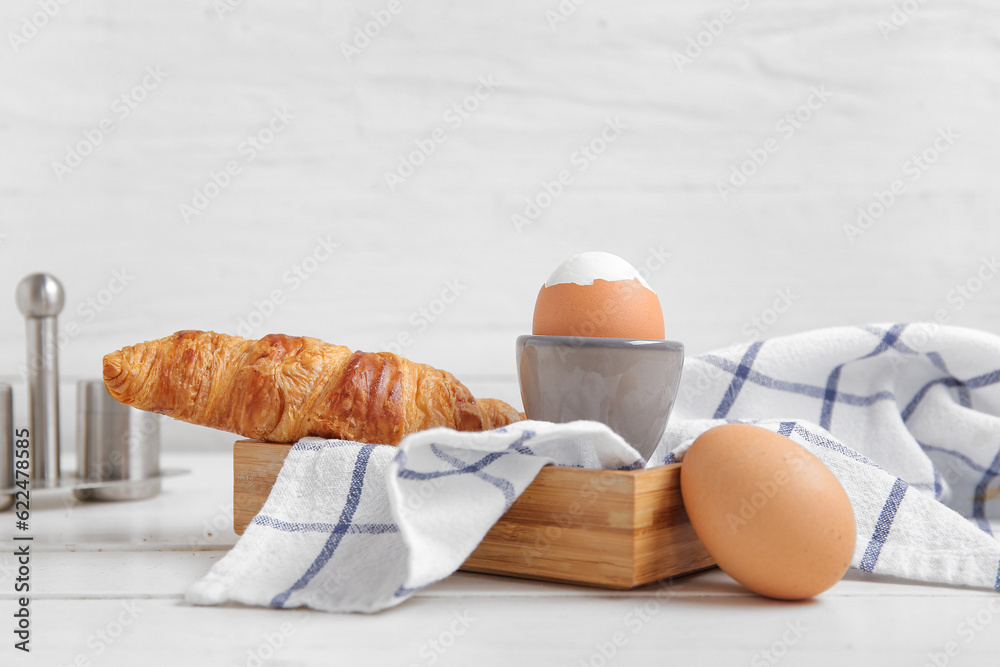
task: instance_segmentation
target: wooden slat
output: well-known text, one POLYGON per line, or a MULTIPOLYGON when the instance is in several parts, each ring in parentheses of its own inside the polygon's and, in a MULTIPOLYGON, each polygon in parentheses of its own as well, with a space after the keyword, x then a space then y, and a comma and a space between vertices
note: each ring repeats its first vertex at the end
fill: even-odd
MULTIPOLYGON (((641 471, 607 471, 548 466, 543 470, 487 534, 460 569, 464 570, 619 589, 626 589, 668 577, 681 575, 715 565, 692 530, 681 500, 679 481, 680 463, 641 471)), ((238 440, 234 450, 234 530, 240 535, 263 505, 291 445, 238 440)))
POLYGON ((286 444, 265 443, 253 441, 237 441, 234 450, 234 531, 241 535, 254 516, 258 513, 266 500, 281 468, 285 458, 292 445, 286 444))

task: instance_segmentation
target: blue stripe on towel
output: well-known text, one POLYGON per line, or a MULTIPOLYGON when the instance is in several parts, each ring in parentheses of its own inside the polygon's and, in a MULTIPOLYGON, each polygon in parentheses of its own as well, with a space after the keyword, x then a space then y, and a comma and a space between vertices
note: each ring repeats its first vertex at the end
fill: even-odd
MULTIPOLYGON (((926 355, 933 365, 949 376, 953 376, 951 372, 947 367, 946 363, 939 353, 935 352, 928 352, 926 355)), ((968 387, 964 383, 960 383, 957 388, 960 405, 967 408, 971 408, 971 393, 968 387)))
POLYGON ((347 495, 344 507, 337 523, 320 552, 308 569, 290 588, 274 597, 270 604, 275 607, 282 607, 293 592, 306 586, 331 558, 348 530, 361 498, 367 466, 372 450, 378 445, 365 445, 361 449, 356 460, 350 488, 347 495))
MULTIPOLYGON (((833 369, 828 377, 827 383, 824 391, 819 424, 825 429, 830 430, 832 419, 832 412, 835 404, 838 400, 838 387, 843 367, 848 364, 840 364, 833 369)), ((874 357, 888 350, 896 347, 898 340, 906 325, 896 324, 882 334, 880 342, 873 350, 855 361, 874 357)), ((903 349, 911 353, 916 353, 901 343, 903 349)), ((844 402, 851 403, 850 399, 844 402)))
POLYGON ((907 489, 907 483, 901 479, 897 478, 891 490, 877 521, 874 532, 868 544, 860 565, 860 569, 868 572, 872 572, 879 557, 881 549, 885 542, 893 523, 895 516, 907 489))
POLYGON ((905 355, 916 355, 917 351, 908 346, 899 339, 908 325, 898 323, 893 325, 887 330, 884 331, 876 327, 870 326, 860 327, 865 331, 881 338, 880 343, 873 352, 866 356, 874 356, 883 352, 891 348, 905 355))
POLYGON ((908 421, 931 388, 939 384, 942 384, 949 387, 961 386, 963 382, 953 377, 942 377, 925 383, 915 395, 900 414, 903 421, 908 421))
POLYGON ((424 589, 443 580, 444 579, 437 579, 435 580, 412 588, 408 588, 403 585, 400 585, 393 595, 396 598, 405 597, 424 589))
POLYGON ((946 377, 942 377, 928 382, 920 389, 901 414, 904 422, 910 418, 931 387, 940 384, 950 387, 958 387, 959 403, 964 407, 971 407, 971 395, 968 389, 977 389, 995 384, 1000 381, 1000 369, 992 371, 963 381, 950 375, 946 377))
POLYGON ((494 461, 501 457, 511 453, 511 451, 494 452, 487 455, 478 461, 472 464, 468 464, 461 468, 447 471, 442 471, 420 472, 405 468, 406 459, 405 452, 400 451, 396 458, 399 468, 397 476, 403 479, 416 480, 420 481, 461 474, 474 473, 489 465, 494 461))
POLYGON ((937 467, 932 465, 932 468, 934 477, 933 490, 935 499, 941 500, 943 496, 943 477, 937 467))
POLYGON ((967 456, 957 451, 923 443, 918 441, 922 449, 932 452, 938 452, 952 456, 958 459, 975 471, 983 473, 987 472, 987 468, 977 463, 967 456))
MULTIPOLYGON (((796 421, 784 421, 779 423, 776 433, 791 438, 792 434, 797 435, 807 442, 836 452, 846 457, 883 471, 883 468, 871 460, 852 449, 836 441, 809 430, 796 421)), ((758 423, 762 420, 726 420, 730 423, 758 423)), ((769 425, 763 428, 771 428, 769 425)))
MULTIPOLYGON (((289 522, 262 514, 257 514, 250 523, 260 525, 285 532, 330 532, 336 530, 336 524, 325 522, 304 523, 296 522, 289 522)), ((381 534, 398 532, 398 526, 391 524, 366 523, 368 524, 352 524, 346 529, 346 534, 381 534)))
POLYGON ((509 445, 508 448, 522 454, 534 456, 536 453, 523 443, 535 436, 535 431, 529 430, 525 430, 520 435, 517 440, 509 445))
POLYGON ((995 384, 1000 381, 1000 369, 998 369, 975 377, 965 381, 965 384, 971 388, 980 388, 995 384))
POLYGON ((821 435, 813 433, 798 423, 794 421, 794 433, 798 435, 804 440, 812 444, 824 447, 866 465, 882 470, 883 468, 871 460, 855 451, 831 439, 821 435))
POLYGON ((718 419, 724 418, 728 413, 737 397, 745 381, 749 374, 755 358, 763 344, 761 340, 750 345, 744 354, 740 362, 739 367, 735 371, 733 379, 716 411, 713 418, 718 419))
MULTIPOLYGON (((752 369, 746 376, 746 380, 765 388, 794 393, 818 399, 824 398, 826 394, 826 388, 802 383, 779 380, 752 369)), ((892 391, 884 390, 870 395, 864 396, 846 392, 838 392, 836 398, 837 402, 855 406, 866 407, 881 401, 895 401, 895 396, 892 391)), ((726 359, 708 354, 696 358, 727 372, 736 374, 738 368, 737 364, 726 359)))
POLYGON ((899 340, 907 325, 905 324, 895 324, 888 329, 883 335, 879 344, 867 357, 875 356, 889 349, 895 349, 905 354, 916 354, 916 351, 911 349, 899 340))
POLYGON ((832 417, 833 406, 837 399, 837 386, 841 375, 842 365, 834 368, 828 377, 827 383, 824 394, 820 417, 820 426, 825 429, 829 430, 832 417))
MULTIPOLYGON (((506 507, 510 506, 516 498, 514 488, 511 482, 503 478, 497 477, 478 469, 473 472, 474 476, 491 484, 500 490, 504 494, 506 507)), ((437 445, 433 444, 430 447, 431 451, 439 458, 447 463, 457 469, 465 469, 468 465, 467 463, 442 451, 437 445)))
POLYGON ((357 446, 359 443, 352 441, 335 440, 331 441, 318 441, 306 442, 300 441, 293 446, 293 450, 304 451, 319 451, 324 449, 328 449, 349 446, 357 446))
POLYGON ((936 352, 927 352, 925 356, 934 366, 944 373, 950 376, 952 375, 946 364, 940 354, 936 352))
POLYGON ((412 588, 408 588, 402 585, 400 585, 398 589, 394 593, 394 597, 398 598, 408 596, 424 588, 424 586, 420 586, 412 588))

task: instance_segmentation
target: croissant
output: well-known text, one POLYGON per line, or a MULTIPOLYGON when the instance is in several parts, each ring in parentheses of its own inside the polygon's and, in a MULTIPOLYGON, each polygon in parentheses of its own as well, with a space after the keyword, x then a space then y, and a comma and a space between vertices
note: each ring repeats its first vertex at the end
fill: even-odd
POLYGON ((489 430, 525 418, 512 407, 498 399, 475 399, 467 388, 447 372, 388 353, 357 352, 313 338, 273 334, 256 341, 212 332, 182 331, 160 339, 124 348, 103 357, 103 377, 109 393, 122 404, 268 442, 293 442, 307 435, 395 445, 408 433, 439 426, 465 431, 489 430))

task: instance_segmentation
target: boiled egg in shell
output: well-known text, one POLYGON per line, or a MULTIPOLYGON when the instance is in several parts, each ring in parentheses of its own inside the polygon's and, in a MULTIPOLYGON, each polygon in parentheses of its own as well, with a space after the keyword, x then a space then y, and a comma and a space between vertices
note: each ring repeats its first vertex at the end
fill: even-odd
POLYGON ((534 311, 532 333, 536 335, 663 340, 665 331, 662 310, 657 296, 635 268, 624 259, 606 252, 585 252, 573 256, 557 267, 539 291, 534 311))

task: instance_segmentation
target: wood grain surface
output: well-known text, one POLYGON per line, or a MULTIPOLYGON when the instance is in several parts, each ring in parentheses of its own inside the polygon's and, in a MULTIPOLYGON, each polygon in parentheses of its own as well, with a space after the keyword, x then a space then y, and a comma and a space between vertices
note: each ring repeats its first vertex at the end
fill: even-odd
MULTIPOLYGON (((684 510, 680 492, 680 463, 647 470, 631 471, 586 470, 547 465, 492 528, 462 566, 462 570, 616 589, 626 589, 711 567, 715 564, 698 540, 684 510)), ((241 440, 234 444, 234 531, 240 535, 264 504, 291 445, 241 440)))

